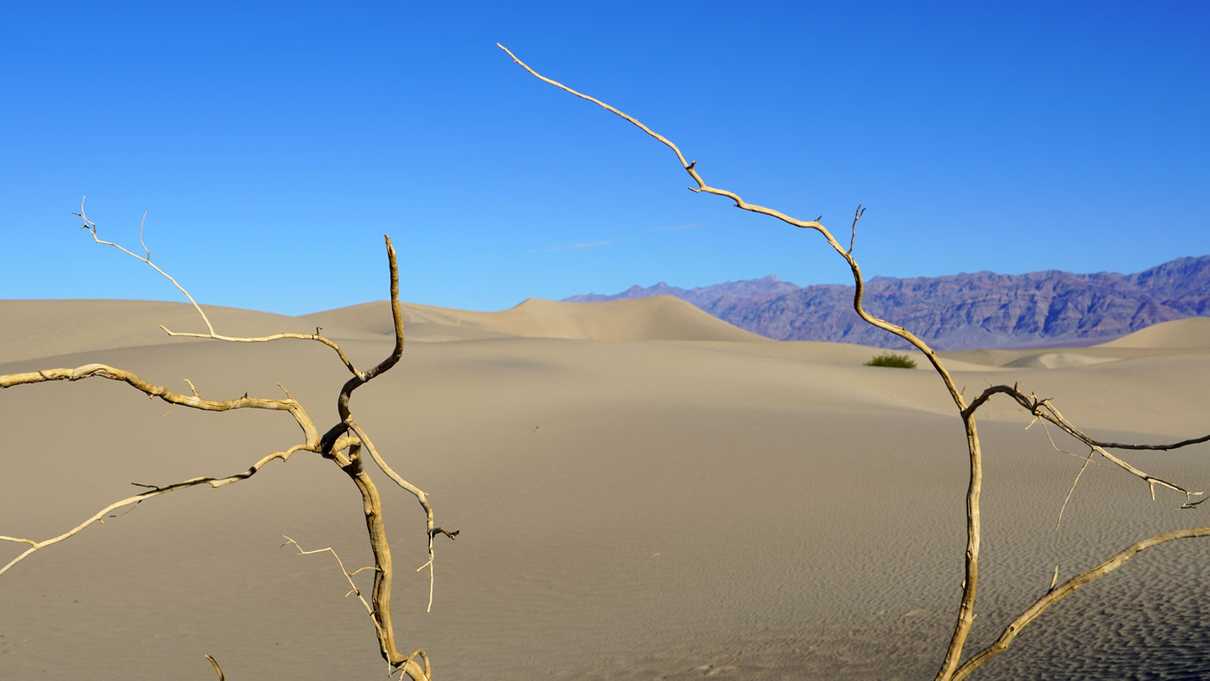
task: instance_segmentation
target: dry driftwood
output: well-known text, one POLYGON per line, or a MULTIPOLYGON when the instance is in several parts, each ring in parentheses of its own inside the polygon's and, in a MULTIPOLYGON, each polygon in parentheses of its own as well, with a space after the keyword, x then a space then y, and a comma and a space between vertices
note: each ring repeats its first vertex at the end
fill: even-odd
POLYGON ((1017 386, 992 385, 969 404, 940 357, 928 343, 907 329, 868 312, 863 305, 865 281, 853 252, 858 226, 866 210, 859 204, 851 220, 849 246, 842 245, 820 219, 802 220, 775 209, 749 202, 733 191, 709 185, 698 170, 696 161, 689 160, 675 143, 632 116, 599 99, 572 88, 535 70, 502 44, 496 46, 531 76, 564 92, 587 101, 623 119, 672 151, 694 184, 689 191, 723 197, 742 210, 776 219, 793 227, 816 232, 850 268, 855 287, 853 308, 863 321, 907 341, 927 358, 951 399, 965 431, 969 462, 969 480, 966 498, 966 540, 962 594, 952 634, 935 680, 963 679, 1009 646, 1019 631, 1040 616, 1045 610, 1085 585, 1105 576, 1141 551, 1176 540, 1210 535, 1210 526, 1160 533, 1131 545, 1099 564, 1057 585, 1058 568, 1049 591, 1006 627, 1002 635, 990 646, 962 662, 963 651, 975 616, 974 608, 978 584, 981 535, 982 448, 974 413, 994 395, 1007 395, 1036 419, 1055 426, 1089 448, 1088 457, 1097 455, 1145 483, 1154 499, 1157 487, 1169 489, 1184 497, 1182 508, 1192 508, 1201 493, 1151 475, 1107 450, 1165 451, 1210 441, 1210 435, 1164 444, 1105 443, 1092 438, 1067 420, 1050 400, 1021 392, 1017 386))
MULTIPOLYGON (((378 648, 390 671, 417 681, 432 681, 430 660, 421 649, 404 655, 396 638, 391 609, 391 589, 395 571, 384 521, 381 495, 364 463, 363 452, 368 453, 375 467, 418 501, 425 516, 425 541, 429 559, 416 571, 427 570, 429 578, 428 609, 432 607, 435 572, 435 542, 439 535, 454 539, 459 533, 436 526, 433 508, 425 491, 402 477, 389 465, 352 412, 350 403, 353 391, 394 367, 404 351, 404 319, 400 305, 397 256, 389 236, 384 237, 389 269, 390 301, 395 343, 387 357, 369 369, 359 370, 336 342, 319 333, 282 333, 260 337, 235 337, 218 334, 206 313, 185 287, 155 263, 143 239, 143 228, 140 222, 142 255, 98 236, 97 225, 88 217, 82 200, 79 214, 83 227, 97 244, 115 249, 147 265, 173 284, 191 303, 207 328, 207 333, 176 332, 161 326, 168 335, 211 339, 224 342, 255 343, 289 340, 313 341, 332 349, 351 375, 338 392, 339 420, 321 435, 307 410, 283 388, 284 398, 242 396, 224 400, 204 399, 188 378, 191 394, 184 394, 150 382, 129 371, 103 364, 88 364, 76 367, 48 369, 0 376, 0 389, 47 382, 101 379, 123 383, 149 396, 176 406, 215 412, 254 409, 289 413, 301 431, 301 442, 262 456, 244 470, 223 476, 202 476, 163 485, 138 485, 146 491, 114 501, 72 528, 55 536, 42 539, 0 535, 0 541, 25 545, 25 549, 0 568, 0 576, 39 551, 69 539, 108 517, 111 512, 175 491, 203 485, 216 488, 249 479, 275 460, 285 461, 304 451, 331 461, 352 480, 360 496, 374 565, 349 572, 331 547, 307 551, 287 537, 302 555, 332 552, 351 589, 348 595, 356 595, 364 606, 375 632, 378 648), (353 577, 364 571, 374 572, 370 599, 365 598, 353 577)), ((213 656, 206 656, 220 681, 225 678, 221 667, 213 656)))

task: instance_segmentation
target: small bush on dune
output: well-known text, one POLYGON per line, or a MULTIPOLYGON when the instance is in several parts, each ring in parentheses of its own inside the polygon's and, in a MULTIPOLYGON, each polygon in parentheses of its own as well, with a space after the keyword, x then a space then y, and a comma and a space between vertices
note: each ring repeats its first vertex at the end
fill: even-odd
POLYGON ((884 353, 875 356, 864 364, 867 366, 901 368, 916 368, 916 362, 906 354, 884 353))

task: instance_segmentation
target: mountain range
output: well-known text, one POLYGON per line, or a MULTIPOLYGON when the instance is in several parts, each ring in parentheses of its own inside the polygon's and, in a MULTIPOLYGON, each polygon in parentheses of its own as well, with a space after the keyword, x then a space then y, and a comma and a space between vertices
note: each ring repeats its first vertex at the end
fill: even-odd
MULTIPOLYGON (((1210 316, 1210 255, 1179 258, 1134 274, 1108 273, 1079 274, 1055 270, 1012 275, 981 272, 931 277, 877 277, 866 281, 865 309, 890 321, 905 326, 939 349, 954 350, 972 348, 1087 345, 1112 339, 1160 322, 1195 316, 1210 316)), ((617 294, 582 294, 564 299, 575 303, 669 295, 678 297, 729 323, 773 339, 835 341, 895 348, 906 346, 901 340, 864 323, 852 309, 853 286, 839 285, 798 286, 772 275, 759 279, 735 281, 687 289, 660 282, 650 287, 633 286, 617 294)))

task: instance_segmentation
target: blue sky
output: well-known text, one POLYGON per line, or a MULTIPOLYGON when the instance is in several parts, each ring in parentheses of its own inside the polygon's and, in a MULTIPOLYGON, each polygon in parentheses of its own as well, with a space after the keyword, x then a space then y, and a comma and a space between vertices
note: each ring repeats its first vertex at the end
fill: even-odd
POLYGON ((985 269, 1009 273, 1045 269, 1135 271, 1175 257, 1210 253, 1210 124, 1210 3, 862 3, 861 9, 803 3, 628 3, 533 3, 512 9, 466 3, 198 5, 194 8, 106 4, 6 7, 0 27, 0 298, 176 298, 171 286, 137 263, 91 244, 71 215, 83 193, 104 235, 134 244, 143 209, 153 256, 205 302, 297 314, 385 297, 381 234, 390 232, 399 247, 405 300, 474 309, 500 309, 529 296, 555 298, 664 280, 684 287, 773 274, 801 284, 845 281, 847 271, 817 238, 687 191, 688 181, 669 152, 616 118, 528 77, 493 46, 503 41, 536 68, 625 109, 678 142, 710 182, 803 217, 819 215, 842 233, 857 201, 868 207, 856 251, 868 276, 932 275, 985 269))

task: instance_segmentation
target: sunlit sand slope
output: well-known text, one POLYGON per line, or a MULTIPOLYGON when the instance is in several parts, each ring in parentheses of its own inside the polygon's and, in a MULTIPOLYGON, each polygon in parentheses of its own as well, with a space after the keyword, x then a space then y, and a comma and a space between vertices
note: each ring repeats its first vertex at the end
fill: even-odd
POLYGON ((1152 326, 1103 344, 1103 347, 1120 348, 1167 349, 1210 349, 1210 318, 1201 317, 1170 321, 1152 326))
MULTIPOLYGON (((691 304, 670 296, 659 296, 642 299, 591 303, 568 303, 530 298, 514 307, 498 312, 476 312, 405 304, 406 321, 412 325, 410 334, 418 340, 457 340, 508 336, 521 337, 579 339, 612 342, 643 340, 702 340, 767 341, 762 338, 709 315, 691 304)), ((330 323, 345 328, 388 334, 392 333, 385 301, 316 313, 303 318, 322 324, 330 323)))

